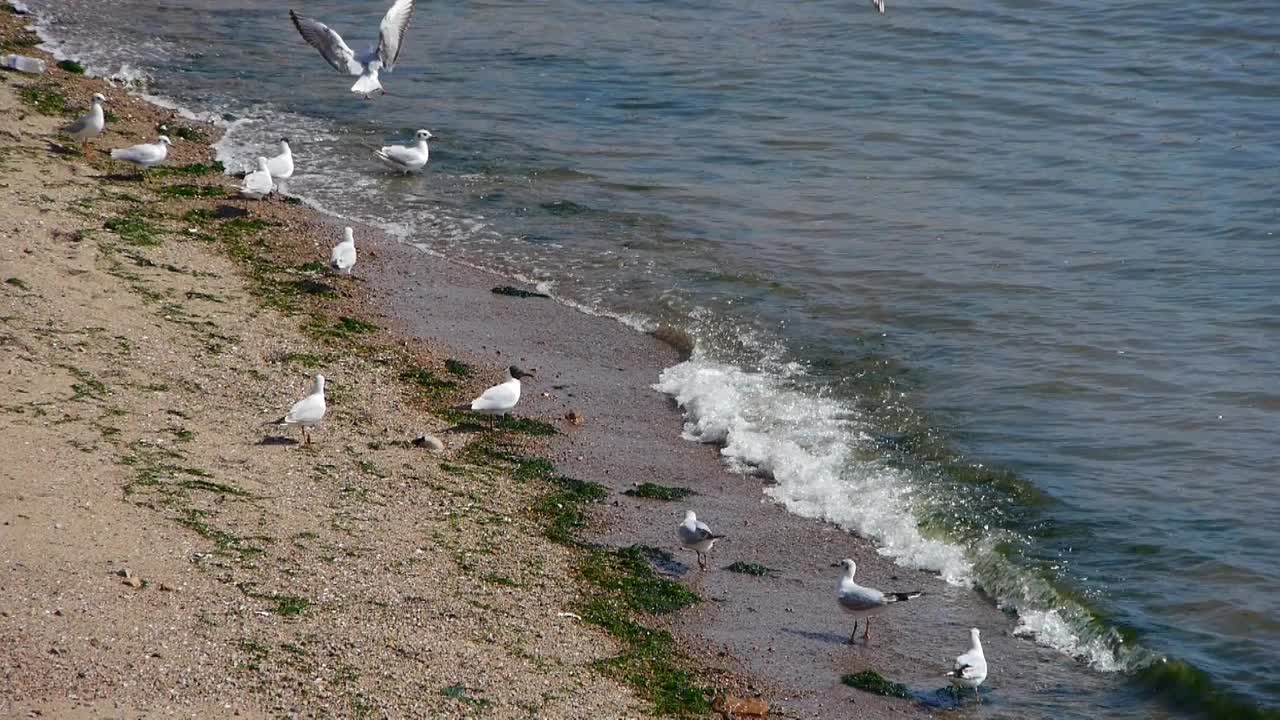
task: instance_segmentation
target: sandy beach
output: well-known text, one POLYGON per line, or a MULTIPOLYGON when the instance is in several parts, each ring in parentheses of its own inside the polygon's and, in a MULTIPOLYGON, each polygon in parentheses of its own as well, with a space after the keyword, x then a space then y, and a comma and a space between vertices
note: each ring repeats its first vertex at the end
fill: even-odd
MULTIPOLYGON (((360 259, 353 277, 331 276, 323 266, 343 224, 293 201, 235 199, 237 181, 210 164, 216 132, 97 81, 53 67, 45 76, 0 73, 0 198, 3 370, 9 388, 1 408, 0 540, 6 591, 0 603, 0 715, 55 717, 478 717, 619 718, 709 714, 728 697, 761 697, 776 718, 1005 717, 1048 717, 1073 686, 1107 681, 1057 653, 1012 636, 1013 621, 980 594, 892 564, 863 539, 766 502, 759 478, 727 473, 714 448, 680 440, 681 412, 651 386, 679 350, 608 318, 589 316, 548 299, 493 293, 508 280, 432 256, 357 225, 360 259), (836 561, 856 557, 861 581, 888 590, 923 590, 926 596, 877 618, 870 644, 846 646, 852 623, 835 607, 836 561), (492 433, 450 409, 497 381, 511 363, 536 370, 515 421, 492 433), (990 701, 957 709, 941 677, 974 625, 982 627, 993 664, 990 701), (329 414, 310 445, 265 423, 282 416, 318 372, 326 376, 329 414), (84 157, 58 132, 97 90, 108 95, 108 130, 84 157), (165 168, 142 180, 102 151, 152 139, 163 130, 175 143, 165 168), (704 573, 673 538, 686 506, 726 535, 704 573), (907 698, 885 697, 847 687, 841 677, 868 669, 905 686, 907 698), (626 495, 644 482, 696 492, 677 502, 626 495), (441 454, 412 444, 424 432, 444 441, 441 454), (728 571, 735 561, 762 567, 762 576, 728 571)), ((6 47, 27 42, 20 17, 4 14, 0 26, 6 47)))

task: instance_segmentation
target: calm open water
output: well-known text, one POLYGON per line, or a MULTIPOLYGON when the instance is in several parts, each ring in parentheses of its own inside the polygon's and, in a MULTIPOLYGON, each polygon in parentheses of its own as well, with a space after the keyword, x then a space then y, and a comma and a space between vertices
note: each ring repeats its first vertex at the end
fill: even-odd
MULTIPOLYGON (((725 443, 728 461, 770 476, 773 499, 878 538, 895 558, 983 588, 1022 618, 1020 633, 1078 657, 1101 672, 1132 672, 1134 689, 1227 718, 1280 706, 1280 468, 1276 451, 1280 419, 1280 245, 1276 190, 1280 153, 1280 10, 1272 2, 891 2, 883 17, 863 2, 549 0, 538 2, 444 0, 420 4, 398 69, 382 79, 390 95, 365 103, 294 33, 284 8, 253 2, 39 0, 30 3, 61 50, 149 92, 231 122, 223 152, 244 162, 282 134, 293 138, 300 169, 289 189, 334 212, 392 225, 410 242, 538 282, 588 309, 617 313, 632 324, 676 323, 698 336, 699 353, 660 381, 689 411, 688 437, 725 443), (359 143, 405 142, 418 126, 439 134, 426 175, 404 179, 379 170, 359 143), (1204 673, 1222 705, 1175 700, 1204 673)), ((355 47, 372 39, 386 2, 307 0, 293 7, 332 25, 355 47)))

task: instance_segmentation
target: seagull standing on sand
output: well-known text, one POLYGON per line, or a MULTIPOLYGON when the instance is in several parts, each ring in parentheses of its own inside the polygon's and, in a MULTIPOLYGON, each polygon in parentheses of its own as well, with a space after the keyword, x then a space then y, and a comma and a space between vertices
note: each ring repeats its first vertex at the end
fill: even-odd
POLYGON ((698 520, 693 510, 686 511, 685 520, 677 528, 678 537, 684 546, 695 550, 701 570, 705 570, 707 566, 707 554, 711 549, 717 539, 723 539, 726 535, 714 534, 706 524, 698 520))
POLYGON ((95 93, 92 97, 92 106, 89 111, 70 125, 63 128, 64 132, 80 141, 82 150, 84 150, 89 140, 102 133, 105 127, 105 120, 103 106, 107 99, 100 93, 95 93))
POLYGON ((112 150, 110 156, 114 159, 130 163, 145 170, 150 167, 163 162, 167 157, 167 150, 171 143, 169 137, 161 135, 155 143, 147 143, 134 145, 126 148, 112 150))
POLYGON ((356 251, 352 227, 344 227, 344 240, 332 248, 330 264, 333 269, 349 275, 356 261, 356 251))
MULTIPOLYGON (((879 613, 890 604, 906 601, 923 595, 923 591, 884 593, 878 590, 861 586, 855 582, 856 564, 853 559, 844 559, 841 564, 845 570, 838 587, 837 599, 841 607, 856 618, 865 618, 863 641, 869 640, 869 622, 871 616, 879 613)), ((855 628, 847 643, 854 644, 857 632, 857 621, 855 618, 855 628)))
POLYGON ((492 417, 497 416, 504 416, 514 408, 520 399, 521 391, 520 377, 534 377, 531 373, 524 371, 513 365, 508 368, 504 382, 489 388, 470 403, 470 411, 490 416, 492 429, 492 417))
POLYGON ((978 686, 982 684, 987 675, 987 665, 983 649, 980 640, 980 632, 978 628, 972 628, 970 632, 971 646, 970 650, 955 659, 953 670, 945 675, 951 679, 952 684, 958 687, 965 687, 973 689, 980 703, 980 697, 977 693, 978 686))
POLYGON ((308 428, 318 425, 324 418, 326 411, 324 392, 325 378, 321 375, 317 374, 314 379, 314 383, 308 395, 294 404, 288 413, 282 419, 266 424, 281 426, 288 426, 297 425, 302 427, 305 444, 310 445, 310 436, 308 428))
POLYGON ((429 157, 429 150, 427 141, 435 137, 429 130, 421 129, 415 133, 416 144, 406 146, 387 146, 373 150, 376 156, 393 167, 407 173, 421 169, 427 164, 429 157))
POLYGON ((392 71, 400 52, 404 36, 414 12, 414 0, 396 0, 381 21, 378 44, 358 54, 350 49, 339 34, 324 24, 290 10, 290 17, 305 41, 317 49, 326 60, 340 73, 360 76, 351 89, 352 93, 361 94, 367 99, 372 92, 379 91, 385 95, 378 78, 380 70, 392 71))
POLYGON ((245 176, 241 190, 241 195, 253 199, 260 199, 270 194, 275 187, 268 166, 268 159, 260 156, 257 160, 257 169, 245 176))
POLYGON ((268 159, 267 165, 271 178, 278 184, 290 178, 294 172, 294 164, 290 146, 287 138, 281 138, 279 142, 280 146, 280 153, 268 159))

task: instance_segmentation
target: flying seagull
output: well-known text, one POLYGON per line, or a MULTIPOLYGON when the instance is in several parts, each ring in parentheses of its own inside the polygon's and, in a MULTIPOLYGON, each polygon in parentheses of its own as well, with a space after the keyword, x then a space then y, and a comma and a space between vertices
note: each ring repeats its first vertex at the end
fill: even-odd
POLYGON ((63 128, 63 132, 79 140, 83 151, 89 140, 102 133, 105 127, 104 111, 102 106, 107 100, 101 93, 95 93, 92 97, 92 106, 88 112, 73 123, 63 128))
POLYGON ((415 133, 416 144, 406 146, 385 146, 377 149, 373 149, 375 156, 391 166, 406 173, 419 170, 427 164, 429 156, 428 140, 435 137, 429 130, 421 129, 415 133))
POLYGON ((326 406, 324 394, 325 379, 322 375, 316 374, 313 385, 307 396, 295 403, 287 414, 283 418, 266 424, 270 425, 287 426, 297 425, 302 427, 305 444, 310 445, 310 436, 308 428, 318 425, 324 418, 326 411, 326 406))
POLYGON ((344 240, 332 248, 330 265, 335 270, 350 274, 357 258, 352 227, 344 227, 344 240))
POLYGON ((966 687, 974 689, 976 697, 978 686, 982 684, 987 675, 987 665, 983 649, 980 640, 980 632, 978 628, 970 629, 971 647, 969 651, 957 657, 954 662, 953 670, 945 675, 951 679, 952 684, 958 687, 966 687))
POLYGON ((378 78, 380 70, 392 71, 401 49, 403 40, 414 11, 414 0, 396 0, 381 21, 378 44, 358 54, 349 48, 339 34, 324 24, 290 10, 290 17, 305 41, 317 49, 320 53, 338 72, 359 77, 351 89, 352 93, 360 94, 368 98, 375 90, 385 94, 378 78))
POLYGON ((707 555, 716 541, 726 536, 713 533, 706 524, 698 520, 693 510, 686 511, 685 520, 677 528, 678 537, 684 546, 695 550, 697 554, 699 565, 703 571, 707 568, 707 555))
POLYGON ((155 143, 146 143, 134 145, 126 148, 112 150, 110 156, 114 159, 124 161, 145 169, 164 161, 167 156, 167 149, 172 143, 168 137, 161 135, 155 143))
POLYGON ((521 391, 520 377, 533 377, 532 373, 527 372, 513 365, 508 368, 505 381, 486 390, 478 397, 471 402, 469 408, 473 412, 490 416, 492 429, 492 418, 496 416, 504 416, 514 408, 520 399, 521 391))
MULTIPOLYGON (((841 607, 856 618, 865 618, 863 641, 869 640, 869 622, 871 616, 877 614, 893 603, 906 601, 921 596, 923 591, 884 593, 878 590, 861 586, 855 582, 856 564, 852 559, 844 559, 841 564, 845 570, 838 587, 837 599, 841 607)), ((855 619, 855 628, 848 641, 849 644, 854 644, 857 632, 857 619, 855 619)))

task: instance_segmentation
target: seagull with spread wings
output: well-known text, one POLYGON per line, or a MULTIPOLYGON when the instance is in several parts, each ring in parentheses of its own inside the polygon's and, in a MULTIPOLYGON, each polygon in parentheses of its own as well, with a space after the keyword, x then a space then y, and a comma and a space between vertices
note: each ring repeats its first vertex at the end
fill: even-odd
POLYGON ((392 71, 402 47, 403 40, 414 11, 414 0, 396 0, 381 21, 378 44, 358 54, 347 45, 339 34, 321 22, 298 14, 290 9, 291 19, 305 41, 317 49, 320 53, 338 72, 359 77, 350 90, 367 98, 374 92, 385 94, 378 77, 381 70, 392 71))

